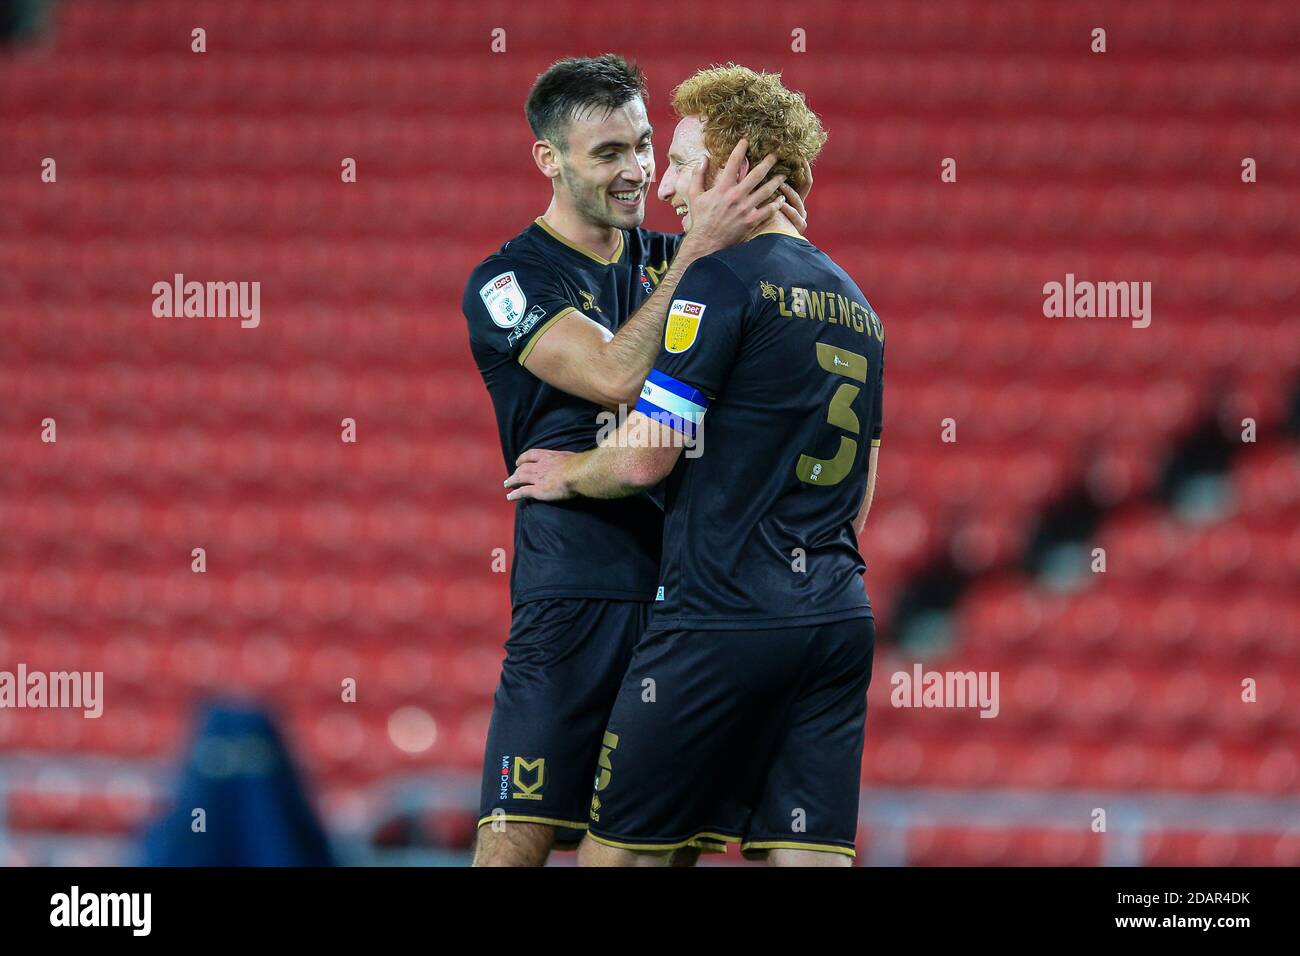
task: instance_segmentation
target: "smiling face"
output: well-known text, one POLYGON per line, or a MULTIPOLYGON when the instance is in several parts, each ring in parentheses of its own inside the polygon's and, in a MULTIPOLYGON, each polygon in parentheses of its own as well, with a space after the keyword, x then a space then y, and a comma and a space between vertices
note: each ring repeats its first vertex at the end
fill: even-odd
POLYGON ((691 224, 686 185, 693 171, 700 190, 711 187, 714 172, 703 138, 703 125, 699 117, 685 117, 677 124, 668 155, 668 168, 657 191, 658 198, 671 204, 678 215, 682 217, 683 230, 689 231, 691 224))
POLYGON ((638 97, 613 110, 595 108, 578 113, 565 125, 565 149, 557 151, 559 174, 556 180, 557 195, 563 195, 576 212, 593 225, 622 229, 635 229, 644 220, 646 192, 655 172, 651 129, 643 101, 638 97))

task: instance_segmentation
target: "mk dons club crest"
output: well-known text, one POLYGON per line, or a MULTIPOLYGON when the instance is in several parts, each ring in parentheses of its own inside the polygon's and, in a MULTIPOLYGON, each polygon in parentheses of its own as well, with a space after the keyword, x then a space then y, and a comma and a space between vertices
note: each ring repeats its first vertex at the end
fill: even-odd
POLYGON ((545 782, 545 757, 529 761, 517 755, 514 762, 513 782, 516 789, 511 795, 514 799, 542 800, 543 796, 541 792, 545 782), (529 773, 534 774, 530 783, 527 778, 529 773))
POLYGON ((706 308, 704 304, 687 300, 673 300, 668 314, 664 342, 666 351, 673 353, 683 353, 695 344, 701 319, 706 308))
POLYGON ((494 323, 503 328, 512 328, 521 320, 527 305, 527 299, 513 271, 509 271, 493 278, 482 286, 479 293, 494 323))

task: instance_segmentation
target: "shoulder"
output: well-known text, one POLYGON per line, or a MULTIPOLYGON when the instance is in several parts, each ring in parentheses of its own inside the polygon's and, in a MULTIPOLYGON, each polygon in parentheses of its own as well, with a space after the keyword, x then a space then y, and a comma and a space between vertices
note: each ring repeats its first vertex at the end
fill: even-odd
POLYGON ((721 249, 709 256, 723 264, 742 281, 757 277, 762 273, 787 262, 803 253, 807 247, 773 241, 768 235, 760 235, 750 240, 721 249))
POLYGON ((682 233, 668 233, 640 228, 627 231, 629 245, 635 248, 644 249, 652 253, 664 251, 675 252, 684 237, 682 233))
POLYGON ((661 274, 676 256, 683 235, 666 233, 638 228, 625 231, 625 249, 624 262, 634 269, 639 267, 651 271, 652 275, 661 274))
POLYGON ((737 257, 737 247, 730 247, 700 258, 689 267, 683 279, 683 285, 689 280, 692 285, 702 282, 707 283, 716 293, 725 293, 732 297, 745 295, 748 284, 745 277, 747 272, 744 260, 737 257))
POLYGON ((554 266, 530 244, 511 242, 500 251, 487 257, 472 270, 466 283, 463 300, 467 312, 476 304, 482 304, 490 310, 510 301, 521 314, 528 299, 539 297, 545 299, 558 295, 561 282, 554 266))
POLYGON ((551 269, 548 261, 528 235, 524 233, 508 242, 497 251, 484 258, 472 271, 467 285, 476 290, 485 282, 506 273, 514 272, 520 276, 527 275, 532 278, 543 272, 549 273, 551 269))
POLYGON ((524 318, 531 300, 540 297, 544 300, 551 296, 552 281, 547 266, 524 245, 513 241, 500 251, 487 257, 472 270, 467 280, 462 300, 462 311, 470 323, 472 332, 477 327, 491 332, 493 325, 506 330, 514 329, 524 318))

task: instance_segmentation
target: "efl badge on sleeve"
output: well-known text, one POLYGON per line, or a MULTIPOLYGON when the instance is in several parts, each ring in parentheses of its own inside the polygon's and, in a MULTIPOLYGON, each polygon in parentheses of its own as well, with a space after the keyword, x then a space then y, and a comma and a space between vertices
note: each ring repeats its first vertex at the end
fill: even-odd
POLYGON ((665 331, 665 350, 671 353, 685 352, 695 344, 701 319, 706 307, 703 303, 677 299, 673 301, 669 311, 665 331))
POLYGON ((526 297, 513 271, 508 271, 493 278, 483 285, 479 293, 495 324, 503 328, 511 328, 517 324, 523 316, 527 303, 526 297))

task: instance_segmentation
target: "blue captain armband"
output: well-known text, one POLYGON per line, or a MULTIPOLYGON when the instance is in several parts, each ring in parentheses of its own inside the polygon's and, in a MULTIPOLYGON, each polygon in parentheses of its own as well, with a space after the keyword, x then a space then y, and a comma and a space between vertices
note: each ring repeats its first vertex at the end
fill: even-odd
POLYGON ((635 408, 638 412, 691 438, 695 437, 698 428, 709 405, 709 400, 702 392, 657 370, 652 369, 644 384, 635 408))

